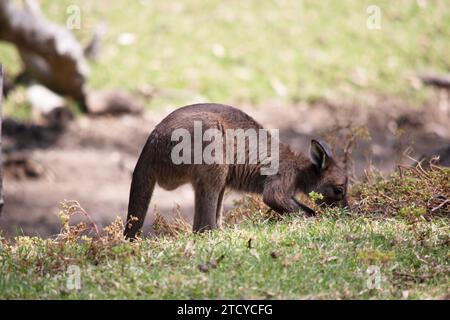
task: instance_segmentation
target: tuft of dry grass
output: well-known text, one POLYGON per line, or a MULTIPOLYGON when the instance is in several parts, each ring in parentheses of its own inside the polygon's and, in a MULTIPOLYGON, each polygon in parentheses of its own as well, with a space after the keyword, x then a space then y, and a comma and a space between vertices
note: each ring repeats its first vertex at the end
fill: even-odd
POLYGON ((251 219, 255 219, 261 218, 261 220, 276 220, 280 218, 280 216, 269 208, 263 201, 261 196, 255 195, 247 195, 234 202, 235 205, 233 209, 227 212, 224 218, 224 225, 231 225, 238 224, 244 221, 251 219))
POLYGON ((352 211, 359 214, 394 216, 399 215, 411 220, 422 219, 428 219, 434 216, 450 216, 450 168, 437 166, 431 163, 426 170, 419 162, 416 166, 411 167, 403 166, 399 166, 398 172, 393 173, 387 178, 383 178, 380 174, 372 173, 367 175, 365 181, 357 184, 351 189, 351 195, 353 202, 352 211))
POLYGON ((82 264, 82 260, 76 261, 79 257, 79 252, 70 251, 70 247, 77 246, 84 248, 84 253, 88 261, 96 265, 110 258, 123 258, 128 255, 138 254, 143 239, 138 238, 135 242, 131 243, 124 238, 123 234, 124 224, 121 218, 117 217, 111 224, 100 230, 89 213, 85 211, 77 201, 71 200, 65 200, 60 205, 58 213, 62 226, 60 233, 53 239, 48 239, 46 245, 48 251, 53 253, 55 262, 68 259, 82 264), (85 217, 89 223, 82 221, 75 224, 71 224, 71 219, 76 215, 81 215, 85 217))
POLYGON ((182 217, 180 212, 178 210, 176 218, 169 222, 168 220, 157 211, 155 214, 155 219, 152 225, 152 227, 156 235, 164 235, 176 237, 182 234, 189 233, 192 229, 190 224, 182 217))

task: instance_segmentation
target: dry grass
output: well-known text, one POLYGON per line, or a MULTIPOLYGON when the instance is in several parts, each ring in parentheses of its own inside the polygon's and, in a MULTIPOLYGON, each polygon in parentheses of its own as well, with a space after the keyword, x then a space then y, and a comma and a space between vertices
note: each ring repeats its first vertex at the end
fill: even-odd
POLYGON ((366 175, 366 181, 355 185, 352 190, 352 196, 354 204, 352 210, 359 214, 391 216, 400 215, 412 220, 419 219, 428 219, 434 216, 450 216, 450 169, 437 166, 431 162, 425 170, 420 162, 414 167, 399 166, 398 172, 391 174, 387 179, 376 173, 372 172, 366 175))

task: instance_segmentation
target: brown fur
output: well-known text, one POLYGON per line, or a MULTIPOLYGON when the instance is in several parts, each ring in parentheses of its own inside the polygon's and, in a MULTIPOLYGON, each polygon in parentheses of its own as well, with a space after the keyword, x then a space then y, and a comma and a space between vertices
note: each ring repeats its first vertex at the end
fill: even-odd
MULTIPOLYGON (((172 190, 185 183, 191 183, 195 191, 195 210, 193 230, 198 231, 217 228, 221 220, 223 195, 227 188, 250 193, 262 194, 265 203, 278 213, 296 212, 302 209, 311 215, 312 211, 293 198, 297 192, 307 193, 313 190, 320 192, 325 196, 324 202, 330 204, 345 200, 347 178, 345 174, 335 162, 327 145, 313 140, 314 153, 318 159, 315 164, 307 155, 293 153, 286 144, 279 143, 279 169, 276 175, 260 175, 261 162, 249 165, 248 161, 244 164, 173 164, 171 157, 171 150, 179 141, 171 141, 172 131, 178 128, 184 128, 193 134, 193 122, 197 120, 202 121, 203 131, 209 128, 216 128, 223 133, 228 129, 262 129, 261 125, 245 113, 233 107, 217 104, 196 104, 177 109, 158 124, 150 135, 143 149, 133 173, 130 193, 127 223, 124 234, 128 238, 134 238, 143 224, 155 183, 167 190, 172 190), (323 161, 324 166, 320 167, 317 163, 323 161), (335 192, 337 186, 342 190, 335 192)), ((204 143, 204 147, 211 142, 204 143)))

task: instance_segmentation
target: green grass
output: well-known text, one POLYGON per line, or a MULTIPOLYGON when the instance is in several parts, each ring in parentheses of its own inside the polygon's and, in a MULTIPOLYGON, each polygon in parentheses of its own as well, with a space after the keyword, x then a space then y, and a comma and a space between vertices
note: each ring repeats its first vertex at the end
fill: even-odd
MULTIPOLYGON (((78 4, 82 10, 81 29, 74 32, 84 43, 88 40, 95 25, 103 19, 108 23, 109 29, 99 61, 92 65, 91 88, 124 88, 132 90, 144 86, 151 86, 160 90, 148 106, 153 107, 185 104, 197 99, 230 103, 264 104, 275 99, 291 103, 329 98, 363 102, 366 95, 395 96, 413 104, 421 103, 430 97, 430 91, 411 87, 410 77, 420 70, 426 69, 449 70, 450 61, 446 53, 450 51, 450 7, 447 0, 430 1, 425 7, 419 6, 417 1, 409 0, 394 2, 386 0, 371 2, 381 8, 381 30, 369 30, 366 26, 368 4, 357 0, 339 1, 289 1, 285 0, 213 1, 190 0, 186 1, 129 1, 125 6, 123 1, 62 0, 58 1, 42 0, 43 10, 53 21, 63 24, 67 18, 66 9, 69 4, 78 4), (133 33, 136 41, 128 46, 117 45, 117 40, 121 33, 133 33)), ((20 70, 19 60, 11 46, 0 44, 0 59, 12 74, 20 70)))
POLYGON ((448 219, 443 218, 417 223, 412 225, 401 219, 380 219, 361 217, 337 217, 325 216, 313 219, 291 216, 278 221, 265 220, 258 216, 238 225, 200 235, 182 234, 177 237, 162 236, 156 239, 150 238, 139 243, 120 243, 101 249, 90 249, 90 240, 80 243, 66 243, 58 246, 54 240, 21 237, 14 245, 3 244, 0 248, 0 298, 78 299, 125 298, 175 299, 233 298, 237 299, 270 298, 335 298, 366 299, 371 298, 394 299, 402 298, 406 290, 409 298, 439 298, 449 293, 449 264, 448 248, 449 234, 448 219), (67 286, 67 281, 71 282, 69 265, 79 266, 81 273, 81 290, 70 290, 67 286), (381 280, 379 288, 368 288, 367 283, 370 279, 367 270, 370 265, 380 268, 381 280), (217 268, 212 268, 209 263, 218 259, 217 268))
POLYGON ((301 214, 279 216, 268 212, 261 199, 254 197, 245 198, 226 216, 224 228, 200 234, 191 234, 189 225, 179 218, 169 223, 162 216, 157 215, 153 226, 157 236, 147 237, 131 243, 124 240, 122 234, 123 226, 120 218, 91 238, 85 235, 92 227, 82 222, 76 225, 70 225, 71 217, 77 214, 87 214, 76 201, 62 203, 59 213, 62 229, 56 238, 46 239, 22 236, 9 240, 0 237, 0 299, 21 299, 25 298, 58 299, 146 298, 151 299, 256 299, 301 299, 305 298, 360 299, 421 299, 449 297, 450 247, 449 204, 445 201, 450 197, 449 169, 431 165, 427 172, 420 166, 403 170, 401 174, 393 174, 387 179, 374 174, 351 189, 352 210, 321 208, 314 205, 318 215, 314 218, 306 218, 301 214))

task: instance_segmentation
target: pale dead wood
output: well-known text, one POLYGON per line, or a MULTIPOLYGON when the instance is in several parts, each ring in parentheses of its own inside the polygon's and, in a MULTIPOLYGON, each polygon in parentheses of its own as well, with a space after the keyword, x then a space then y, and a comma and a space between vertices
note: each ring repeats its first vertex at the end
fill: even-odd
POLYGON ((37 6, 28 4, 27 8, 22 10, 15 7, 10 0, 1 0, 0 5, 0 40, 12 43, 16 46, 25 66, 27 72, 35 79, 55 92, 72 97, 83 106, 85 98, 85 85, 89 72, 89 68, 81 45, 67 28, 51 23, 42 16, 37 6))
POLYGON ((62 127, 75 117, 72 112, 68 107, 65 100, 60 96, 43 86, 35 84, 31 86, 27 89, 26 96, 32 108, 34 118, 44 122, 47 125, 51 127, 62 127))

